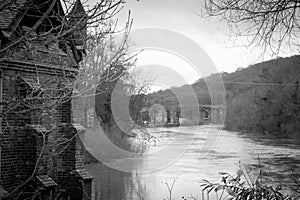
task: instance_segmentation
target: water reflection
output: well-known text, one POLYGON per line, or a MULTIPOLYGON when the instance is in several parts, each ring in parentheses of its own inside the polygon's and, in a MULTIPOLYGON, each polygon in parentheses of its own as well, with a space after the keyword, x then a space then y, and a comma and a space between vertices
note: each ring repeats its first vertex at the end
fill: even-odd
MULTIPOLYGON (((208 127, 211 134, 221 131, 216 127, 200 126, 202 127, 171 128, 173 129, 164 128, 156 129, 151 131, 158 137, 157 145, 150 148, 149 151, 156 151, 167 144, 172 145, 172 148, 162 154, 146 154, 137 163, 135 159, 129 158, 126 162, 131 163, 132 173, 121 172, 101 164, 93 164, 87 165, 87 169, 94 175, 94 199, 125 200, 145 199, 146 200, 161 200, 168 197, 168 193, 167 184, 171 184, 175 177, 176 179, 173 190, 173 199, 181 199, 192 195, 201 197, 201 190, 199 186, 199 180, 204 179, 212 181, 221 181, 218 172, 228 172, 234 174, 237 170, 239 161, 245 164, 256 164, 258 155, 267 172, 272 177, 273 181, 284 181, 287 185, 291 180, 289 176, 292 167, 300 168, 300 150, 299 145, 293 144, 291 140, 276 140, 266 137, 259 139, 254 138, 233 132, 223 131, 216 144, 214 145, 212 150, 203 150, 202 146, 206 140, 206 134, 208 127), (176 151, 183 151, 189 144, 189 149, 175 162, 158 171, 152 172, 137 173, 146 169, 155 168, 158 164, 163 162, 176 151), (174 140, 170 143, 170 139, 174 140)), ((115 159, 110 162, 122 162, 119 160, 115 159)))

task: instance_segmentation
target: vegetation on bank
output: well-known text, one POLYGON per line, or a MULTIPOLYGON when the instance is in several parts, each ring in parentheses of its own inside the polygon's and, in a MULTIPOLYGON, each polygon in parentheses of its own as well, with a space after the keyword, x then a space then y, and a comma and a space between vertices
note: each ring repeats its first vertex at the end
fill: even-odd
MULTIPOLYGON (((186 87, 192 87, 198 99, 199 104, 210 104, 214 102, 218 104, 223 104, 222 97, 222 89, 217 81, 221 75, 225 87, 226 95, 226 109, 225 128, 232 131, 240 131, 266 133, 285 135, 296 137, 300 137, 300 56, 292 56, 294 57, 280 58, 252 65, 246 68, 240 68, 232 73, 223 72, 199 79, 198 81, 190 86, 186 85, 181 87, 157 92, 150 95, 156 98, 166 97, 170 100, 176 101, 176 95, 170 95, 172 92, 181 97, 184 97, 183 102, 187 101, 192 97, 186 93, 186 87), (210 89, 207 86, 209 83, 210 89)), ((197 119, 196 111, 191 108, 186 108, 181 111, 184 118, 189 119, 197 119)))
MULTIPOLYGON (((299 174, 293 173, 291 175, 291 183, 288 185, 282 185, 280 182, 279 184, 272 182, 268 176, 268 174, 260 163, 259 159, 259 165, 246 165, 239 163, 239 168, 235 175, 230 174, 226 172, 220 172, 219 174, 221 177, 221 182, 213 183, 208 180, 203 179, 200 183, 201 191, 201 195, 199 196, 190 195, 189 197, 184 197, 180 198, 184 200, 190 199, 195 200, 300 200, 300 179, 299 174)), ((163 200, 172 200, 173 192, 174 194, 173 188, 176 183, 178 177, 174 177, 171 182, 165 182, 166 188, 167 186, 168 196, 163 200)))
POLYGON ((286 188, 282 185, 272 182, 268 181, 267 173, 265 172, 263 167, 259 164, 258 166, 243 165, 239 162, 239 169, 236 173, 236 175, 232 175, 226 172, 219 173, 222 178, 220 183, 212 183, 207 180, 203 180, 201 185, 202 189, 202 200, 206 199, 209 200, 212 194, 217 200, 244 200, 248 199, 255 200, 262 200, 266 199, 271 200, 292 200, 300 198, 300 194, 298 188, 300 189, 299 180, 294 176, 291 184, 286 188))
POLYGON ((284 134, 292 136, 299 136, 300 130, 300 67, 299 69, 300 59, 299 55, 288 58, 281 58, 257 64, 236 72, 232 74, 224 75, 224 81, 226 90, 227 110, 225 125, 228 130, 243 130, 251 132, 269 133, 276 134, 284 134))

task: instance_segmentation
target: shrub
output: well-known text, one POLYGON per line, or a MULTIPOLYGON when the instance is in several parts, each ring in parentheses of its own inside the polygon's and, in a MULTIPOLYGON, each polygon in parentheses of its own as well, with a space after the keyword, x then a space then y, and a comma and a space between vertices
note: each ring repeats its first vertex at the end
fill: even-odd
POLYGON ((202 180, 202 185, 201 183, 202 191, 202 200, 203 200, 206 192, 206 199, 210 200, 209 199, 211 194, 214 192, 217 200, 279 200, 296 200, 297 198, 286 194, 281 190, 281 186, 270 184, 266 181, 266 178, 262 175, 263 171, 263 167, 259 164, 258 167, 252 167, 245 165, 239 164, 239 169, 235 176, 225 172, 219 173, 222 177, 221 183, 212 183, 206 180, 202 180))

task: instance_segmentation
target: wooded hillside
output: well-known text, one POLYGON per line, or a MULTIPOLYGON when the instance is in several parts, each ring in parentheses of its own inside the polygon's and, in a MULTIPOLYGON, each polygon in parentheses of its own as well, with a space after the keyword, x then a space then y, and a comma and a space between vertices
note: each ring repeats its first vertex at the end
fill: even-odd
MULTIPOLYGON (((286 58, 280 58, 252 65, 246 68, 240 68, 233 73, 226 73, 214 74, 199 80, 195 83, 191 85, 197 96, 199 104, 210 104, 212 98, 222 92, 221 89, 216 81, 218 76, 222 76, 226 92, 226 102, 227 106, 225 126, 227 130, 267 133, 298 136, 300 135, 300 55, 286 58), (210 84, 210 91, 206 85, 206 84, 210 84)), ((184 97, 188 100, 190 98, 189 94, 185 94, 186 88, 190 86, 185 85, 181 87, 171 89, 174 93, 184 97)), ((150 95, 158 98, 169 94, 170 90, 156 92, 150 95)))

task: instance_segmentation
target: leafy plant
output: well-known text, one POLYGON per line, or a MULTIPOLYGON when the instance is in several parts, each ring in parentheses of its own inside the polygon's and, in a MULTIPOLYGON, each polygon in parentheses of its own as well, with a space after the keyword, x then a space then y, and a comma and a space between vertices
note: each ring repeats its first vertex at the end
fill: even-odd
POLYGON ((279 200, 293 200, 297 198, 292 196, 283 194, 280 186, 272 185, 268 184, 265 178, 262 174, 263 172, 263 168, 260 164, 255 167, 253 167, 239 163, 239 169, 234 176, 230 174, 225 172, 221 172, 220 174, 222 177, 221 183, 212 183, 206 180, 203 180, 201 185, 202 189, 202 199, 205 200, 205 192, 206 194, 206 199, 209 200, 211 193, 215 193, 217 200, 279 200))
POLYGON ((292 194, 296 196, 296 198, 300 199, 300 174, 296 173, 295 170, 295 168, 292 172, 293 182, 290 186, 290 190, 295 194, 292 194))

